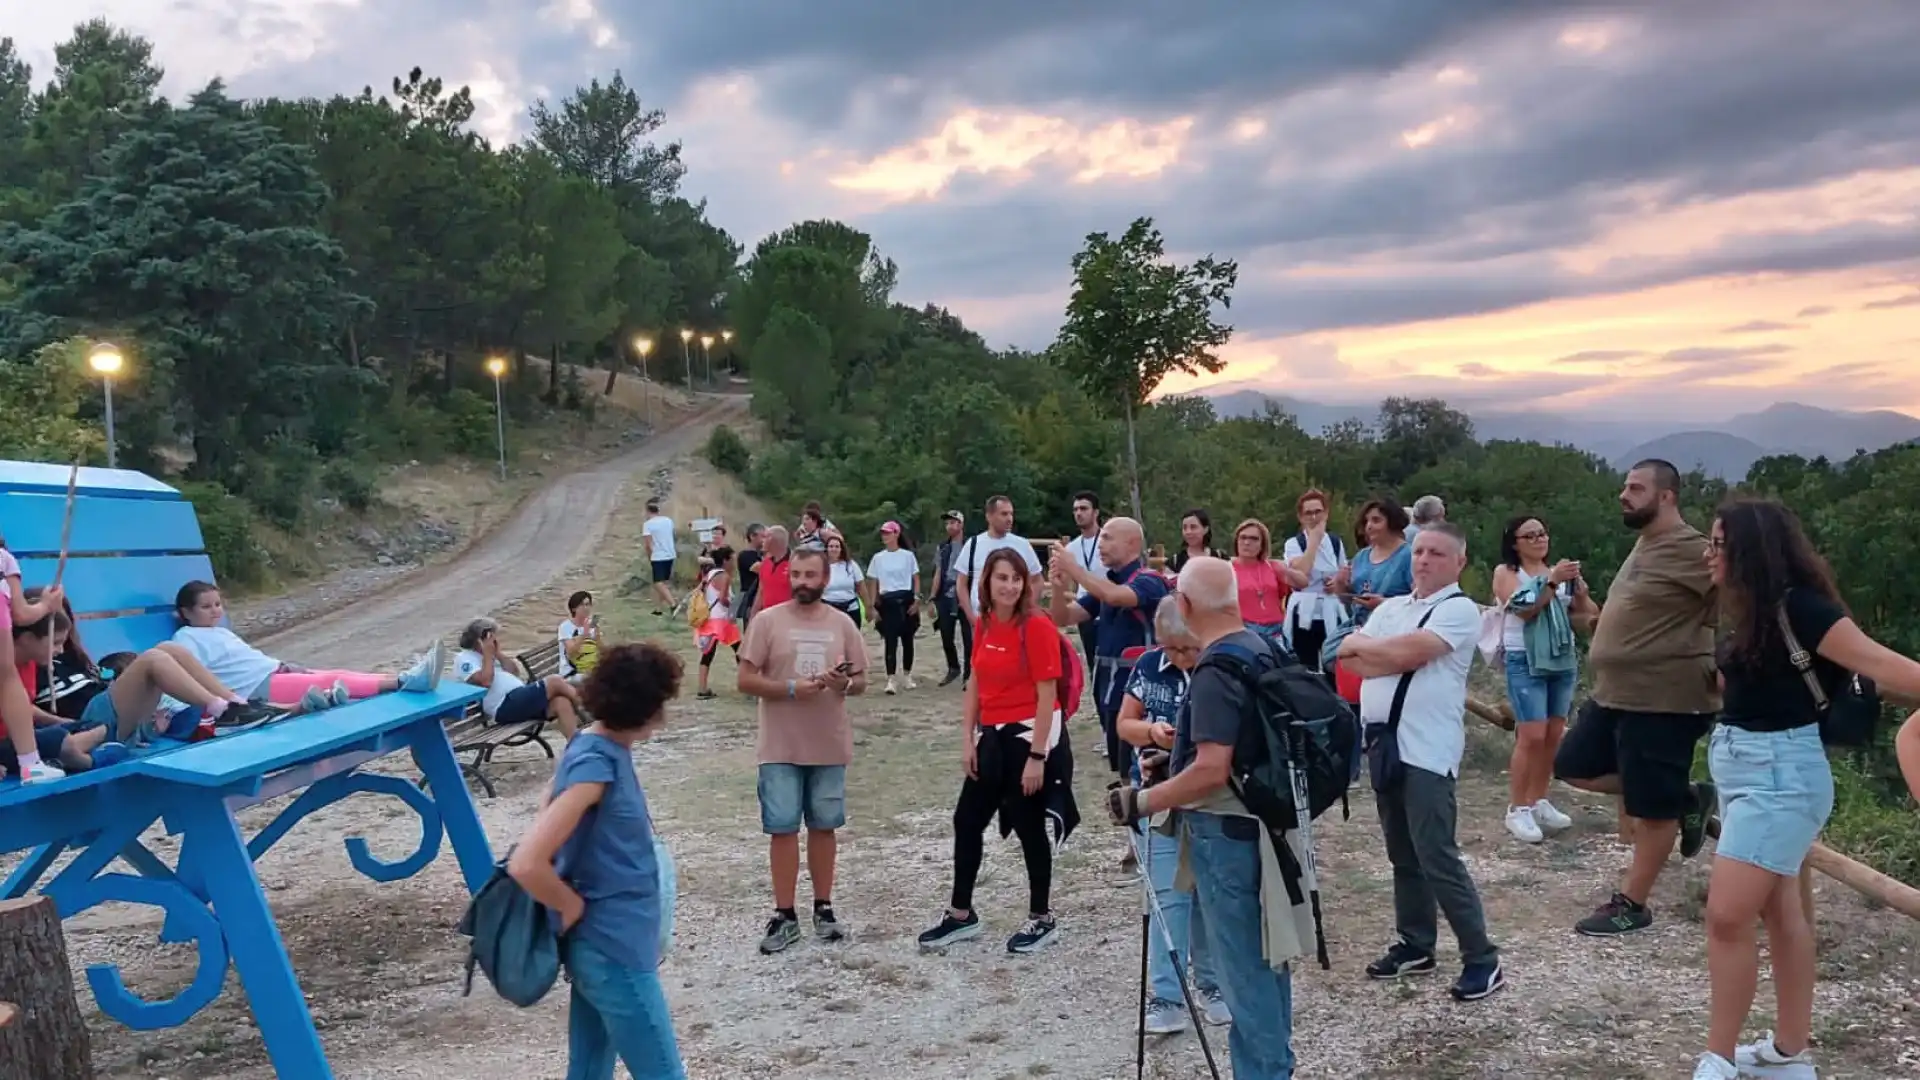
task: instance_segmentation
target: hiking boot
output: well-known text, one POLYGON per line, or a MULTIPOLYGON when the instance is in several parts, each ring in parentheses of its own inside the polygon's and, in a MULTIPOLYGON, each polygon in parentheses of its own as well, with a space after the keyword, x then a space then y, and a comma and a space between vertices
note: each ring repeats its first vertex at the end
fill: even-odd
POLYGON ((840 923, 830 905, 816 905, 812 917, 814 933, 817 940, 824 942, 837 942, 845 940, 847 935, 845 927, 840 923))
POLYGON ((1147 1003, 1144 1020, 1144 1031, 1150 1035, 1171 1035, 1186 1031, 1189 1026, 1187 1009, 1181 1004, 1156 998, 1147 1003))
POLYGON ((759 951, 765 955, 773 955, 784 951, 800 941, 801 931, 796 918, 777 912, 768 922, 765 935, 759 945, 759 951))
POLYGON ((1028 954, 1036 952, 1055 941, 1057 937, 1057 927, 1054 917, 1049 916, 1031 917, 1026 924, 1009 938, 1006 948, 1010 954, 1028 954))
POLYGON ((1601 937, 1617 936, 1646 929, 1653 923, 1650 907, 1635 902, 1621 893, 1617 893, 1590 915, 1576 924, 1575 931, 1583 935, 1601 937))
POLYGON ((1514 838, 1525 843, 1536 844, 1543 841, 1544 833, 1535 818, 1533 807, 1510 807, 1505 818, 1505 827, 1514 838))
POLYGON ((1437 966, 1434 957, 1403 942, 1396 942, 1382 957, 1367 966, 1366 973, 1370 978, 1378 980, 1391 980, 1407 976, 1433 973, 1437 966))
POLYGON ((1712 783, 1698 782, 1691 785, 1692 804, 1681 819, 1680 852, 1683 858, 1691 858, 1698 854, 1704 843, 1707 822, 1717 804, 1717 790, 1712 783))
POLYGON ((30 766, 19 767, 19 780, 23 784, 47 783, 64 779, 67 775, 65 771, 57 766, 46 761, 42 761, 30 766))
POLYGON ((959 671, 955 669, 949 669, 946 674, 938 683, 938 687, 944 688, 959 679, 961 676, 959 671))
POLYGON ((1737 1047, 1734 1061, 1739 1076, 1777 1080, 1817 1080, 1817 1073, 1810 1047, 1794 1055, 1786 1055, 1780 1052, 1775 1043, 1773 1033, 1769 1031, 1755 1042, 1737 1047))
POLYGON ((1461 1002, 1479 1001, 1492 995, 1505 986, 1504 974, 1498 960, 1465 965, 1461 975, 1449 990, 1454 1000, 1461 1002))
POLYGON ((1534 821, 1544 832, 1553 833, 1570 828, 1574 823, 1571 818, 1552 804, 1549 800, 1542 798, 1532 808, 1534 821))
POLYGON ((445 656, 444 644, 436 640, 418 656, 414 663, 399 676, 399 689, 408 692, 430 692, 436 688, 444 666, 445 656))
POLYGON ((895 677, 889 676, 885 686, 884 693, 888 695, 895 695, 897 692, 895 677))
POLYGON ((1692 1075, 1692 1080, 1739 1080, 1742 1071, 1716 1054, 1710 1052, 1701 1054, 1692 1075))
POLYGON ((1219 989, 1210 987, 1201 990, 1199 996, 1205 1020, 1210 1026, 1225 1026, 1231 1024, 1233 1019, 1231 1011, 1219 989))
POLYGON ((949 909, 938 925, 920 934, 917 939, 920 950, 924 952, 942 951, 957 943, 978 938, 981 933, 981 925, 977 912, 969 912, 965 919, 955 918, 949 909))

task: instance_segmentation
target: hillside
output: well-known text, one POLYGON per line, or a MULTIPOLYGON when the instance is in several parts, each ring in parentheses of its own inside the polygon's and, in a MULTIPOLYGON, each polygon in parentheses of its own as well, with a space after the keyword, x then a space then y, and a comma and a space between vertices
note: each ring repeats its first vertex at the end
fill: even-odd
POLYGON ((1702 430, 1678 432, 1641 444, 1615 457, 1611 462, 1616 469, 1624 471, 1638 461, 1650 458, 1665 459, 1684 471, 1697 470, 1711 476, 1731 478, 1745 477, 1754 463, 1772 451, 1750 440, 1726 432, 1702 430))

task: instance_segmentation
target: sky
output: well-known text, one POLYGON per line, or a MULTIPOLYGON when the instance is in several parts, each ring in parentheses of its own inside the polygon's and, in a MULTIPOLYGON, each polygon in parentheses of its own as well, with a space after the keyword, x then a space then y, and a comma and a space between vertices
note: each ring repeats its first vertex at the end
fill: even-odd
POLYGON ((617 70, 668 118, 661 136, 685 142, 686 192, 746 246, 797 219, 838 218, 865 230, 901 268, 896 300, 945 305, 997 345, 1042 348, 1054 338, 1071 285, 1069 261, 1088 235, 1152 215, 1177 259, 1214 255, 1240 263, 1222 374, 1170 380, 1167 391, 1231 382, 1334 404, 1416 392, 1489 407, 1706 421, 1782 401, 1920 413, 1920 4, 1914 0, 1701 0, 1599 4, 1529 0, 983 0, 967 6, 896 0, 408 0, 81 0, 77 5, 0 0, 0 21, 42 78, 75 20, 98 15, 153 39, 171 97, 221 76, 239 95, 327 95, 383 86, 415 64, 475 93, 478 129, 498 142, 525 137, 528 105, 617 70))

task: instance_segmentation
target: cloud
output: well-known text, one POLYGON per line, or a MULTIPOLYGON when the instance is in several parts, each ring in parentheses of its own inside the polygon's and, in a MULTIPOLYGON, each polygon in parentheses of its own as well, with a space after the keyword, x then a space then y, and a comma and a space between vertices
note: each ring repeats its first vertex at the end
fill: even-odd
POLYGON ((1914 306, 1920 306, 1920 291, 1889 299, 1872 301, 1861 305, 1861 310, 1868 311, 1897 309, 1914 306))
POLYGON ((1732 335, 1737 334, 1766 333, 1804 328, 1798 324, 1780 322, 1768 320, 1750 320, 1750 321, 1726 328, 1722 333, 1732 335))
POLYGON ((1801 319, 1808 319, 1831 314, 1835 309, 1830 305, 1810 305, 1799 310, 1795 317, 1801 319))

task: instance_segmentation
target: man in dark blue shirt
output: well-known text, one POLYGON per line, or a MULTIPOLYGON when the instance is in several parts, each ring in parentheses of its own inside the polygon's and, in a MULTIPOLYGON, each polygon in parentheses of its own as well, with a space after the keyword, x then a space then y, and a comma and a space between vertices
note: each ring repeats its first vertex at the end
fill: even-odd
POLYGON ((1091 622, 1094 628, 1094 669, 1091 680, 1094 703, 1104 732, 1109 765, 1116 774, 1126 775, 1128 761, 1114 725, 1125 693, 1131 666, 1124 656, 1129 649, 1153 643, 1152 624, 1159 604, 1168 594, 1166 580, 1143 563, 1144 537, 1140 525, 1131 519, 1117 516, 1106 523, 1099 534, 1098 555, 1105 572, 1086 570, 1066 553, 1064 540, 1051 557, 1051 614, 1058 625, 1069 628, 1091 622), (1083 587, 1087 592, 1076 601, 1075 593, 1083 587))

